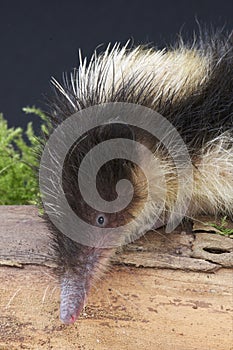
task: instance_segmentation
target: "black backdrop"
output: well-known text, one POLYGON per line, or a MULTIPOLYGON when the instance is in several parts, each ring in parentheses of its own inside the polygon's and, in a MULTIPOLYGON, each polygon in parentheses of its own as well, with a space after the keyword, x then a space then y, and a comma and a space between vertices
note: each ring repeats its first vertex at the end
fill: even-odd
MULTIPOLYGON (((197 0, 193 1, 183 0, 163 0, 159 1, 153 0, 107 0, 99 1, 81 0, 45 1, 31 0, 13 1, 9 0, 1 3, 0 8, 0 75, 1 79, 0 90, 0 110, 8 120, 10 125, 25 125, 32 118, 23 114, 22 107, 29 105, 43 106, 43 99, 42 94, 49 92, 50 88, 49 80, 52 75, 60 79, 63 71, 69 71, 77 65, 78 48, 82 48, 83 54, 89 56, 98 44, 119 41, 125 43, 129 38, 133 38, 135 43, 153 42, 159 47, 171 42, 176 38, 176 34, 181 30, 187 36, 192 34, 193 30, 197 30, 196 17, 200 22, 217 27, 225 26, 228 30, 232 30, 233 6, 233 0, 214 1, 197 0)), ((35 123, 38 127, 39 120, 35 117, 35 123)))

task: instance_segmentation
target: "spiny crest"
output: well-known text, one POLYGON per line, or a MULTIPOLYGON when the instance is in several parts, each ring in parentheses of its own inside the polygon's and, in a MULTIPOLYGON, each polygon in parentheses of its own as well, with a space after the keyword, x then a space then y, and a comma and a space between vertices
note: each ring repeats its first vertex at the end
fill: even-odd
MULTIPOLYGON (((52 82, 59 92, 65 99, 73 113, 83 108, 99 103, 119 101, 124 102, 138 103, 153 108, 159 108, 159 105, 169 99, 174 102, 180 100, 183 96, 188 94, 203 81, 203 76, 206 76, 207 66, 205 58, 200 56, 196 50, 191 51, 187 49, 179 49, 172 51, 161 50, 157 51, 140 46, 130 50, 128 42, 122 49, 117 42, 110 51, 110 45, 103 54, 97 55, 96 51, 88 64, 86 58, 83 60, 80 55, 80 67, 71 74, 69 79, 67 75, 64 76, 64 87, 53 78, 52 82)), ((65 102, 60 102, 58 104, 60 108, 65 102)))

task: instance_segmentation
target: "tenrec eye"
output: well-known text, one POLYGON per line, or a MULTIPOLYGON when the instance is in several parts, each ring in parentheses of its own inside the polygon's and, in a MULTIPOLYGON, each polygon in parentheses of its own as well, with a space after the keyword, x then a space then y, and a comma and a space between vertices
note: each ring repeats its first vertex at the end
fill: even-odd
POLYGON ((100 215, 102 216, 98 216, 97 221, 98 224, 102 226, 105 222, 105 220, 104 216, 100 215))

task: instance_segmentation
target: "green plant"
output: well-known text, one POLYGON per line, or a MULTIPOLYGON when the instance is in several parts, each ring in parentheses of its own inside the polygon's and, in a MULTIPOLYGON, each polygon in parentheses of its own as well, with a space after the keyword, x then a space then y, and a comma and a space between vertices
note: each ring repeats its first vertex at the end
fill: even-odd
POLYGON ((227 220, 227 216, 224 216, 221 220, 221 221, 219 225, 215 223, 207 223, 211 226, 217 229, 218 230, 218 234, 225 235, 223 236, 228 236, 233 235, 233 228, 229 228, 227 227, 228 223, 227 220))
MULTIPOLYGON (((31 122, 28 123, 26 131, 23 131, 22 127, 9 128, 6 120, 4 119, 2 114, 0 114, 0 205, 25 204, 34 204, 38 202, 39 198, 39 193, 38 184, 36 176, 36 170, 38 166, 38 161, 36 156, 41 138, 35 135, 31 122)), ((33 113, 39 116, 44 121, 41 127, 42 133, 47 133, 48 129, 48 123, 45 115, 39 110, 34 107, 28 108, 24 108, 25 113, 33 113)))

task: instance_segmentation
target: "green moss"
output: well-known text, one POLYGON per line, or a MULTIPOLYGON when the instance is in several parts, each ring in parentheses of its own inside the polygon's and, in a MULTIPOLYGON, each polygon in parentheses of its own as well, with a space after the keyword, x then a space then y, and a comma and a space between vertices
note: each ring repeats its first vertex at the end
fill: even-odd
MULTIPOLYGON (((35 135, 31 122, 28 123, 26 131, 19 127, 15 127, 9 128, 6 120, 4 119, 2 114, 0 114, 0 205, 27 204, 34 204, 38 202, 39 198, 39 190, 36 175, 36 170, 38 166, 38 161, 36 155, 39 145, 40 138, 35 135)), ((39 110, 33 107, 31 108, 28 107, 23 110, 27 113, 33 113, 39 116, 44 121, 41 128, 42 132, 47 133, 48 127, 48 123, 44 114, 39 110)))
POLYGON ((221 220, 221 221, 219 225, 214 223, 207 223, 211 226, 215 228, 220 232, 217 233, 225 236, 229 236, 233 235, 233 228, 231 228, 227 227, 228 223, 227 220, 227 216, 224 216, 221 220))

